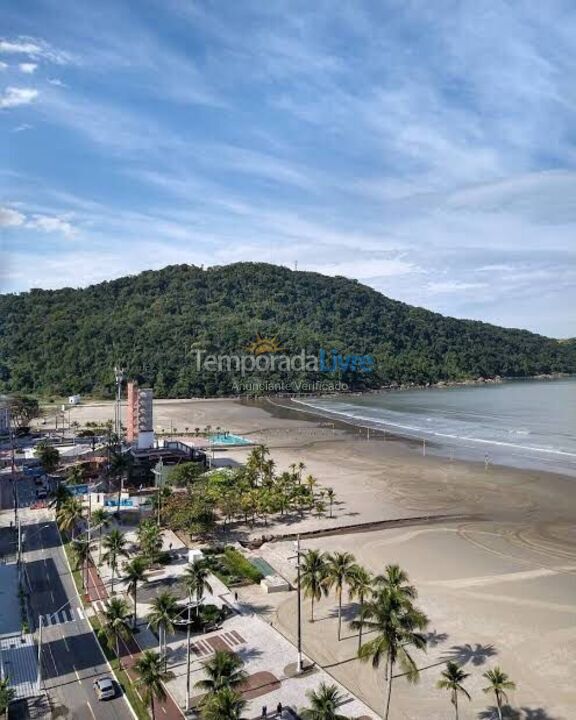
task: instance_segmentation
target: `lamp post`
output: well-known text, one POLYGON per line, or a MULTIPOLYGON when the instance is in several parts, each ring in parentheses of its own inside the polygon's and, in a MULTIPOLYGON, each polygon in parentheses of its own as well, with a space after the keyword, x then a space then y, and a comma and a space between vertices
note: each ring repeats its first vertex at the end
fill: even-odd
POLYGON ((297 673, 301 674, 303 670, 302 636, 302 614, 301 591, 301 572, 300 559, 301 555, 300 534, 298 534, 296 543, 296 555, 290 559, 296 559, 297 565, 297 673))

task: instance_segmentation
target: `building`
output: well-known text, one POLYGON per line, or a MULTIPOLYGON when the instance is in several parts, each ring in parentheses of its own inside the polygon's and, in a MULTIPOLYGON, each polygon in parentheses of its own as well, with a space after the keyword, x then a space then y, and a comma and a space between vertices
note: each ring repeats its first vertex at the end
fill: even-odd
POLYGON ((76 395, 72 395, 68 397, 68 404, 72 406, 79 405, 81 400, 81 396, 77 394, 76 395))
POLYGON ((154 447, 153 414, 153 392, 151 388, 139 388, 136 381, 129 381, 127 385, 127 425, 126 438, 127 442, 133 444, 139 449, 148 449, 154 447))
POLYGON ((187 462, 195 462, 200 463, 206 468, 207 460, 206 453, 179 441, 165 441, 163 447, 141 448, 134 446, 129 451, 132 457, 131 479, 130 481, 133 486, 149 486, 151 483, 162 486, 167 480, 171 471, 179 464, 187 462))

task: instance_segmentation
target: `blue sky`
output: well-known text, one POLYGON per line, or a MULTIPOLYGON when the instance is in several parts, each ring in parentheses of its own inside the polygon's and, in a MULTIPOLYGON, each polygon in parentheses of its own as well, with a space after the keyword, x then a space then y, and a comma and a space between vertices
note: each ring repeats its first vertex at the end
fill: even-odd
POLYGON ((208 0, 97 0, 4 0, 1 11, 0 70, 2 289, 6 292, 38 287, 80 286, 174 263, 217 265, 244 260, 264 261, 356 278, 394 298, 456 316, 475 318, 559 337, 576 336, 576 10, 573 1, 366 0, 320 1, 208 0))

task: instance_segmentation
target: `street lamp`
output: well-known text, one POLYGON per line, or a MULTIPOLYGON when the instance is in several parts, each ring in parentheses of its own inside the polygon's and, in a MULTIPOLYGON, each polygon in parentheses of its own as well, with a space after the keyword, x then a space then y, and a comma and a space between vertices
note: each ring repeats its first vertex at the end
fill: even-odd
POLYGON ((301 569, 300 560, 301 556, 300 537, 299 533, 295 545, 297 554, 289 559, 296 559, 297 565, 297 673, 301 674, 303 670, 302 636, 302 616, 301 593, 301 569))

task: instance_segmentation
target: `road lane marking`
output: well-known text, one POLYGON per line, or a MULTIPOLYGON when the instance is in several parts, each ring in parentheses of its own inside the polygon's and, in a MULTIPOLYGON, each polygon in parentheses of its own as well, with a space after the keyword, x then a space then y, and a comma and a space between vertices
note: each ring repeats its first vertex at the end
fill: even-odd
POLYGON ((88 703, 86 703, 92 716, 93 720, 96 720, 96 717, 91 705, 89 701, 86 702, 88 703))

